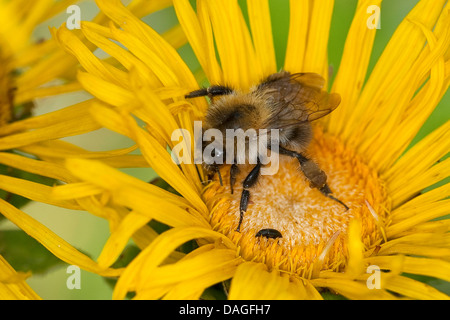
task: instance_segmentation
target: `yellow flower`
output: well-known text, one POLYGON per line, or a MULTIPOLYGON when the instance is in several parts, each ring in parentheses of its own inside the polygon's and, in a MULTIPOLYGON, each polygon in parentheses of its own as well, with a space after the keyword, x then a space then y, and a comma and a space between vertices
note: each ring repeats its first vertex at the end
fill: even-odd
MULTIPOLYGON (((32 33, 39 24, 66 10, 68 6, 78 2, 74 0, 61 1, 49 0, 26 1, 16 0, 14 1, 0 1, 0 17, 4 23, 0 24, 0 152, 0 164, 3 174, 0 175, 0 191, 7 196, 0 198, 0 213, 29 235, 37 240, 62 261, 79 266, 86 270, 107 276, 116 276, 122 273, 120 269, 103 268, 90 258, 76 249, 42 224, 12 205, 9 201, 14 194, 33 200, 69 209, 85 210, 102 215, 102 207, 98 199, 88 199, 81 201, 52 199, 52 187, 43 183, 27 180, 31 176, 44 176, 64 183, 80 181, 61 164, 63 158, 74 156, 101 159, 114 167, 132 166, 137 167, 147 165, 140 156, 127 155, 133 148, 103 152, 90 152, 64 141, 58 139, 94 131, 101 127, 90 114, 91 101, 87 101, 65 108, 38 116, 31 117, 34 99, 83 89, 73 76, 79 61, 62 50, 55 39, 45 39, 33 40, 32 33), (26 173, 21 177, 8 174, 19 170, 26 173)), ((1 255, 0 268, 4 269, 0 274, 0 296, 13 299, 30 298, 38 298, 25 283, 25 275, 15 273, 1 255)), ((129 5, 129 9, 141 15, 146 15, 169 6, 171 2, 166 0, 155 2, 137 0, 129 5)), ((174 46, 181 46, 186 40, 179 26, 171 29, 165 34, 174 46)), ((105 23, 106 17, 101 13, 93 20, 99 23, 105 23)))
MULTIPOLYGON (((101 125, 132 139, 150 167, 179 194, 172 193, 116 170, 117 161, 93 160, 86 156, 65 153, 64 169, 74 180, 52 189, 52 200, 77 205, 110 221, 111 235, 95 265, 79 264, 95 272, 109 270, 110 274, 122 271, 110 269, 131 237, 142 251, 121 273, 112 298, 123 299, 128 292, 135 292, 135 299, 198 299, 207 287, 231 279, 229 299, 321 299, 320 290, 328 289, 353 299, 393 299, 397 296, 420 299, 449 299, 445 294, 404 274, 424 275, 450 281, 448 220, 434 220, 448 213, 449 183, 427 192, 422 191, 449 175, 449 159, 436 163, 449 151, 450 121, 409 149, 409 144, 448 88, 450 76, 450 16, 446 1, 420 1, 400 25, 365 84, 375 30, 367 29, 367 6, 381 2, 360 0, 347 39, 341 64, 330 91, 341 94, 342 104, 331 115, 315 126, 314 139, 309 152, 327 174, 331 189, 351 208, 347 211, 307 186, 292 163, 285 161, 276 175, 261 180, 261 188, 252 188, 252 199, 240 233, 235 231, 239 216, 239 190, 233 195, 216 180, 205 186, 202 168, 193 164, 175 165, 167 149, 179 143, 193 142, 171 140, 172 133, 179 128, 187 129, 193 137, 193 121, 202 118, 207 108, 206 99, 186 100, 183 95, 198 88, 197 80, 172 46, 123 6, 119 0, 97 0, 99 7, 112 21, 108 28, 89 22, 82 23, 81 32, 91 43, 104 50, 120 63, 120 68, 96 58, 76 35, 63 27, 52 32, 60 45, 77 58, 84 70, 78 72, 78 82, 95 97, 83 110, 101 125), (263 227, 276 228, 284 235, 282 239, 255 238, 255 233, 263 227), (159 235, 147 225, 153 219, 172 227, 159 235), (192 239, 199 247, 186 254, 176 249, 192 239)), ((223 83, 244 91, 277 70, 267 1, 247 0, 250 30, 236 1, 198 1, 195 12, 187 0, 174 0, 177 17, 210 84, 223 83)), ((290 27, 284 69, 293 72, 316 72, 328 80, 327 45, 333 2, 291 0, 290 27)), ((119 161, 123 166, 128 159, 124 157, 119 161)), ((35 237, 41 236, 40 225, 35 237)), ((225 166, 221 175, 228 174, 225 166)))
MULTIPOLYGON (((0 26, 0 151, 8 150, 11 146, 16 147, 25 145, 24 139, 31 136, 22 133, 25 129, 40 128, 35 124, 40 121, 30 120, 18 121, 30 117, 33 107, 32 99, 50 94, 55 94, 76 88, 80 89, 80 86, 67 85, 50 88, 40 88, 40 86, 62 74, 57 68, 50 69, 42 68, 53 49, 57 49, 56 41, 34 41, 32 35, 37 25, 49 19, 76 1, 61 1, 57 3, 53 0, 25 1, 0 1, 0 18, 3 22, 0 26)), ((0 295, 2 299, 34 299, 39 298, 24 281, 30 274, 16 273, 4 258, 0 256, 0 295)), ((50 187, 42 186, 36 183, 36 189, 31 182, 2 174, 0 178, 0 189, 7 192, 5 199, 11 198, 11 193, 24 186, 24 190, 16 193, 31 194, 31 198, 45 197, 50 187), (39 193, 46 187, 47 192, 39 193)), ((12 164, 11 167, 23 166, 22 157, 8 152, 0 152, 0 164, 3 172, 4 166, 9 167, 8 163, 18 161, 16 164, 12 164)), ((10 204, 0 198, 0 211, 3 215, 8 211, 10 204)), ((27 142, 31 144, 43 138, 37 131, 37 136, 27 142)), ((41 173, 36 171, 36 167, 32 166, 30 172, 41 173)))

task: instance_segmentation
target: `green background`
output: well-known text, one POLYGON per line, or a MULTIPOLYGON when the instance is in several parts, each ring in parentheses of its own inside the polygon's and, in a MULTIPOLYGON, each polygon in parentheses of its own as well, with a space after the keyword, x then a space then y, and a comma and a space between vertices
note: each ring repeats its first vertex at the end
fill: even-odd
MULTIPOLYGON (((25 212, 35 218, 71 244, 96 259, 108 237, 109 233, 107 222, 88 213, 63 209, 40 203, 31 203, 22 208, 25 212)), ((65 272, 68 265, 64 264, 51 269, 44 274, 34 276, 27 280, 30 286, 44 299, 111 299, 112 289, 101 277, 81 270, 81 289, 69 290, 66 285, 67 278, 71 276, 65 272)), ((381 9, 381 28, 377 33, 371 59, 370 68, 374 66, 376 62, 397 26, 418 1, 412 0, 384 0, 381 9)), ((341 57, 347 33, 357 4, 357 0, 336 0, 330 33, 329 50, 329 60, 336 73, 341 57)), ((277 56, 277 63, 281 68, 285 51, 289 22, 289 0, 272 0, 270 4, 272 19, 272 25, 277 56)), ((105 150, 124 147, 131 145, 131 140, 103 129, 92 133, 65 139, 90 150, 105 150)), ((89 98, 89 94, 83 93, 65 94, 58 98, 47 98, 36 101, 37 105, 36 114, 46 113, 89 98)), ((450 117, 450 95, 447 93, 416 138, 416 141, 447 121, 450 117)), ((165 31, 177 22, 174 9, 170 8, 144 18, 144 21, 159 31, 165 31)), ((59 27, 67 18, 68 14, 62 14, 56 18, 46 22, 38 28, 35 34, 36 39, 49 37, 48 26, 59 27)), ((93 1, 84 1, 81 6, 82 20, 90 20, 99 11, 93 1)), ((190 67, 195 68, 198 64, 188 44, 187 45, 178 50, 190 67)), ((150 169, 130 169, 124 171, 146 181, 150 180, 155 174, 150 169)), ((434 282, 441 290, 450 291, 448 283, 434 282)), ((1 230, 17 228, 8 222, 2 222, 0 226, 1 230)), ((245 1, 240 1, 245 12, 245 1)))

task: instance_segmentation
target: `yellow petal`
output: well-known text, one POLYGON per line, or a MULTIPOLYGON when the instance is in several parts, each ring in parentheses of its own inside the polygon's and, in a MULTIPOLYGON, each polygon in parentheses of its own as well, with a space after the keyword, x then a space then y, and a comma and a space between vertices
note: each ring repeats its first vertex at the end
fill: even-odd
POLYGON ((417 256, 425 256, 425 257, 441 259, 446 260, 450 260, 450 248, 438 248, 431 246, 426 246, 418 244, 397 244, 391 246, 385 250, 380 251, 380 254, 386 255, 401 254, 417 256))
POLYGON ((163 299, 182 299, 193 298, 192 295, 203 292, 208 287, 232 277, 238 264, 243 260, 236 256, 236 251, 229 249, 213 249, 196 255, 196 250, 177 263, 164 265, 155 269, 151 277, 147 279, 146 286, 137 292, 137 299, 143 298, 146 299, 157 299, 162 296, 150 296, 145 292, 149 289, 153 291, 155 287, 165 287, 166 294, 163 299))
POLYGON ((76 0, 63 0, 56 2, 52 1, 51 6, 48 7, 42 15, 39 20, 39 24, 51 18, 56 15, 60 14, 62 12, 66 11, 69 6, 76 3, 78 1, 76 0))
POLYGON ((32 159, 12 153, 0 152, 0 163, 5 165, 9 167, 17 168, 25 171, 44 176, 67 182, 73 181, 76 178, 72 175, 61 165, 44 161, 36 160, 32 159))
MULTIPOLYGON (((178 125, 175 119, 170 112, 169 108, 151 92, 151 89, 145 86, 136 89, 136 94, 143 108, 135 112, 141 119, 152 125, 153 128, 159 128, 158 134, 162 136, 171 148, 173 149, 175 142, 171 140, 173 133, 180 128, 180 127, 189 131, 191 137, 183 137, 183 140, 178 144, 184 144, 184 146, 189 147, 193 150, 194 142, 192 137, 194 137, 192 116, 187 112, 183 113, 178 116, 182 123, 178 125)), ((182 170, 188 179, 200 193, 202 187, 195 165, 192 164, 194 161, 193 154, 190 155, 191 164, 183 162, 180 165, 182 170)), ((130 126, 140 132, 134 122, 130 126)), ((158 172, 161 177, 169 172, 158 172)), ((166 152, 161 153, 168 159, 168 153, 166 152)), ((174 165, 173 160, 170 160, 171 164, 174 165)), ((156 170, 156 166, 152 168, 156 170)))
POLYGON ((161 0, 157 1, 134 1, 128 4, 127 8, 131 11, 143 16, 146 16, 151 13, 162 10, 168 7, 172 6, 172 0, 161 0))
POLYGON ((180 23, 186 35, 199 62, 211 83, 222 83, 222 72, 216 58, 209 16, 205 13, 204 2, 197 2, 197 16, 188 1, 184 0, 174 0, 174 6, 180 23))
POLYGON ((154 87, 159 87, 161 84, 157 78, 145 64, 134 56, 134 55, 117 44, 111 41, 114 37, 113 33, 110 29, 91 22, 82 22, 82 31, 88 40, 117 60, 128 70, 134 68, 147 83, 154 87))
POLYGON ((338 293, 350 299, 357 300, 392 300, 396 297, 382 289, 376 289, 370 290, 367 286, 366 281, 355 281, 347 278, 337 277, 333 277, 329 278, 322 278, 312 279, 311 281, 314 286, 319 287, 329 288, 338 293))
MULTIPOLYGON (((4 150, 16 148, 48 140, 52 140, 81 134, 97 130, 101 127, 91 116, 85 115, 84 116, 64 119, 64 121, 28 132, 14 134, 0 138, 0 150, 4 150)), ((78 112, 79 115, 85 112, 78 112)))
POLYGON ((450 300, 449 296, 422 282, 414 280, 413 279, 401 276, 386 276, 386 280, 382 282, 385 289, 401 294, 409 298, 424 300, 450 300))
POLYGON ((392 190, 390 195, 393 200, 393 206, 394 208, 398 206, 415 195, 419 192, 428 187, 446 178, 450 175, 450 158, 447 159, 419 173, 415 177, 411 177, 406 180, 402 180, 402 185, 392 190))
POLYGON ((157 49, 152 47, 148 48, 143 41, 144 39, 139 38, 135 35, 113 27, 111 29, 114 38, 131 51, 145 66, 151 70, 164 86, 180 86, 181 83, 176 72, 170 68, 169 62, 156 51, 157 49))
POLYGON ((115 68, 105 63, 95 56, 79 38, 64 26, 60 28, 56 31, 55 29, 51 29, 54 36, 65 50, 74 55, 86 71, 103 80, 112 82, 119 86, 127 83, 125 72, 115 68))
POLYGON ((419 224, 408 230, 399 234, 398 236, 400 237, 405 235, 414 234, 418 232, 431 232, 442 233, 449 232, 450 230, 450 219, 445 219, 447 220, 442 220, 430 221, 423 223, 419 224))
POLYGON ((388 238, 390 238, 404 231, 413 227, 418 224, 437 218, 444 216, 448 213, 448 209, 450 204, 450 200, 443 200, 428 204, 424 204, 420 206, 416 207, 410 209, 408 218, 400 219, 395 219, 395 215, 392 224, 386 227, 386 231, 388 238))
POLYGON ((361 136, 355 134, 354 126, 361 126, 363 120, 368 120, 373 119, 373 115, 380 109, 380 104, 386 101, 391 101, 392 90, 399 87, 402 82, 406 81, 410 81, 407 75, 424 46, 426 38, 422 31, 416 26, 409 21, 411 20, 418 21, 431 30, 435 24, 445 2, 445 0, 431 1, 420 1, 403 22, 399 26, 389 42, 382 55, 379 59, 362 92, 354 111, 347 120, 347 124, 344 131, 344 135, 349 137, 354 134, 360 142, 361 136))
POLYGON ((0 175, 0 189, 16 194, 20 195, 31 200, 37 201, 69 209, 76 210, 83 210, 75 201, 67 200, 61 200, 52 198, 52 187, 47 186, 42 184, 33 182, 4 175, 0 175))
POLYGON ((269 3, 268 0, 248 0, 247 2, 250 26, 257 60, 258 60, 263 77, 266 77, 277 72, 277 70, 271 24, 269 3))
POLYGON ((177 49, 183 47, 187 42, 187 38, 180 25, 175 25, 175 26, 168 30, 163 33, 162 35, 169 45, 177 49))
POLYGON ((208 66, 205 71, 210 83, 215 84, 223 83, 223 73, 221 68, 217 60, 213 33, 211 23, 211 19, 206 1, 202 0, 197 1, 197 14, 200 25, 204 33, 205 40, 206 52, 208 66))
POLYGON ((22 17, 21 15, 17 14, 17 12, 23 12, 17 7, 22 3, 18 2, 12 3, 2 3, 0 13, 0 18, 6 21, 0 29, 0 33, 2 38, 2 42, 4 41, 3 39, 8 39, 7 46, 2 45, 6 54, 10 54, 10 51, 15 52, 20 51, 27 42, 29 35, 29 30, 27 30, 20 28, 20 21, 22 17), (14 37, 8 36, 14 28, 16 32, 14 37))
POLYGON ((155 269, 172 251, 185 242, 193 239, 208 238, 214 240, 220 240, 227 248, 235 249, 234 244, 227 238, 223 235, 214 231, 201 227, 178 227, 169 230, 161 234, 130 263, 120 278, 115 288, 113 295, 113 299, 123 299, 128 291, 143 289, 148 285, 147 279, 152 276, 152 274, 155 269))
POLYGON ((36 1, 34 7, 33 5, 33 9, 28 11, 28 13, 22 22, 22 27, 26 30, 33 30, 39 21, 42 21, 42 19, 45 15, 46 12, 53 6, 54 2, 53 0, 39 0, 41 1, 36 1))
POLYGON ((205 289, 213 285, 221 282, 231 278, 234 274, 236 270, 237 259, 233 260, 230 260, 220 266, 222 266, 219 270, 206 274, 198 278, 191 279, 187 281, 181 283, 177 285, 167 293, 164 297, 165 300, 174 300, 172 299, 185 300, 192 299, 196 300, 200 299, 201 295, 205 289))
POLYGON ((376 265, 385 270, 393 270, 399 263, 400 271, 402 272, 433 277, 447 281, 450 281, 450 262, 437 259, 421 258, 395 255, 393 256, 375 256, 366 258, 365 262, 372 265, 376 265))
POLYGON ((101 188, 86 182, 80 182, 78 183, 72 183, 60 186, 53 187, 52 192, 52 198, 60 200, 66 200, 94 196, 102 193, 104 190, 101 188))
POLYGON ((322 75, 327 83, 328 79, 328 58, 327 54, 328 50, 328 41, 332 15, 334 6, 334 0, 316 0, 310 3, 312 6, 310 13, 310 20, 308 30, 308 38, 304 60, 303 71, 310 72, 314 72, 322 75))
POLYGON ((206 226, 207 224, 203 217, 194 209, 191 209, 184 199, 152 185, 144 182, 120 172, 99 162, 80 159, 67 159, 66 164, 67 168, 75 175, 81 179, 101 187, 111 192, 114 201, 122 205, 133 209, 142 214, 157 220, 171 226, 201 225, 206 226), (188 213, 186 207, 190 209, 188 213))
POLYGON ((124 113, 120 113, 116 110, 103 103, 98 102, 93 104, 91 108, 91 116, 102 126, 120 134, 128 137, 133 138, 133 133, 129 129, 126 123, 125 118, 131 116, 124 113))
MULTIPOLYGON (((344 50, 338 71, 331 92, 338 92, 341 96, 342 101, 337 109, 331 113, 328 127, 329 131, 336 135, 341 133, 344 126, 348 125, 346 120, 354 111, 354 107, 361 92, 365 79, 371 55, 376 32, 377 28, 369 29, 366 24, 360 22, 367 19, 367 9, 369 5, 380 5, 381 0, 374 1, 370 0, 363 0, 359 2, 353 21, 346 39, 344 50)), ((348 137, 340 135, 344 140, 348 137)))
POLYGON ((17 85, 20 89, 25 91, 34 89, 53 80, 62 76, 66 76, 72 78, 73 72, 73 67, 77 64, 77 60, 59 47, 56 49, 49 53, 49 57, 38 61, 29 69, 17 77, 17 85))
POLYGON ((71 245, 55 234, 49 229, 32 218, 3 200, 0 198, 0 212, 9 220, 15 224, 21 229, 39 242, 58 258, 72 265, 76 265, 87 271, 96 273, 103 276, 117 276, 123 271, 119 269, 108 269, 99 267, 97 263, 71 246, 71 245))
POLYGON ((285 60, 284 69, 293 73, 301 72, 305 71, 304 64, 304 60, 308 36, 308 31, 310 20, 310 6, 313 4, 308 0, 290 0, 290 22, 287 47, 285 60))
POLYGON ((233 261, 236 266, 242 259, 236 256, 236 251, 231 249, 218 249, 213 247, 212 249, 207 251, 203 250, 199 253, 195 250, 184 257, 183 259, 176 263, 163 265, 155 269, 153 274, 148 278, 149 282, 144 287, 144 291, 146 286, 166 286, 190 280, 194 278, 202 276, 212 272, 219 272, 223 264, 227 264, 233 261))
POLYGON ((33 129, 42 128, 53 125, 72 119, 77 118, 81 119, 89 115, 89 108, 92 103, 93 102, 89 100, 84 102, 77 104, 52 112, 37 116, 30 117, 26 119, 14 122, 1 127, 0 128, 0 136, 4 136, 9 135, 22 131, 33 129))
POLYGON ((19 105, 27 102, 37 98, 41 98, 50 96, 54 96, 70 92, 81 91, 83 88, 80 83, 76 82, 71 83, 47 87, 31 88, 25 89, 21 87, 18 90, 15 94, 14 99, 15 104, 19 105))
POLYGON ((201 198, 195 185, 183 175, 179 168, 173 161, 168 152, 157 144, 153 137, 152 137, 141 129, 136 130, 138 144, 140 145, 143 155, 158 175, 173 187, 178 192, 202 213, 206 213, 207 209, 205 204, 201 198))
POLYGON ((361 222, 356 220, 352 220, 349 225, 348 236, 348 242, 349 258, 346 269, 346 273, 351 277, 355 277, 360 274, 364 272, 363 256, 364 250, 364 246, 361 240, 361 222))
POLYGON ((140 155, 125 155, 121 156, 107 157, 102 159, 102 162, 114 168, 149 168, 149 166, 144 157, 140 155))
POLYGON ((207 41, 197 17, 188 0, 174 0, 174 7, 179 21, 200 64, 207 75, 210 75, 210 80, 217 81, 216 77, 217 77, 218 66, 216 58, 211 56, 210 52, 207 51, 212 47, 205 41, 207 41), (214 69, 209 67, 214 65, 214 69), (208 60, 212 57, 212 61, 208 60))
MULTIPOLYGON (((136 51, 130 50, 136 54, 139 52, 144 58, 145 50, 157 55, 158 60, 161 60, 166 67, 166 75, 171 73, 177 75, 177 82, 169 85, 183 84, 187 87, 195 87, 196 83, 195 79, 189 69, 173 47, 172 47, 155 31, 135 16, 127 9, 123 5, 120 0, 98 0, 97 4, 102 11, 123 29, 127 36, 122 39, 126 41, 129 37, 130 43, 136 51), (141 47, 134 45, 141 42, 145 45, 141 47), (137 36, 139 40, 135 39, 137 36)), ((116 36, 121 34, 119 31, 116 36)), ((119 29, 113 29, 114 32, 119 29)), ((153 66, 150 62, 149 66, 153 66)))
POLYGON ((394 220, 395 222, 399 222, 406 219, 414 216, 418 212, 414 212, 414 208, 419 208, 423 206, 427 206, 440 200, 442 200, 450 196, 450 184, 446 184, 442 186, 429 191, 422 194, 410 200, 401 206, 392 211, 390 215, 390 219, 394 220))
POLYGON ((389 104, 394 104, 398 107, 392 109, 388 104, 383 112, 383 106, 378 106, 378 111, 381 117, 374 114, 370 132, 371 136, 361 137, 364 142, 360 147, 361 151, 368 147, 366 154, 377 166, 378 170, 382 172, 391 166, 399 156, 403 153, 428 117, 437 105, 442 97, 441 93, 446 90, 445 83, 445 67, 444 54, 450 46, 450 17, 446 16, 446 31, 438 36, 419 22, 412 21, 425 34, 429 50, 425 50, 417 59, 391 99, 389 104), (375 123, 384 123, 379 129, 379 133, 373 134, 375 123), (384 143, 392 136, 396 136, 395 143, 384 143), (429 79, 420 91, 416 92, 427 79, 429 74, 429 79))
POLYGON ((444 259, 445 260, 450 260, 450 238, 448 234, 446 225, 441 223, 440 224, 432 223, 436 227, 432 230, 428 230, 419 228, 412 233, 408 234, 404 234, 381 245, 378 255, 383 255, 402 254, 444 259))
MULTIPOLYGON (((151 219, 151 217, 140 214, 136 212, 130 212, 121 222, 119 226, 114 230, 104 246, 102 252, 97 260, 100 266, 105 268, 110 266, 116 260, 127 244, 132 235, 139 229, 148 223, 151 219)), ((157 234, 155 231, 153 234, 153 238, 156 238, 157 234)))
POLYGON ((429 168, 446 154, 450 147, 450 121, 447 121, 446 123, 438 128, 421 140, 410 149, 390 168, 382 176, 389 184, 392 189, 400 189, 407 185, 417 176, 429 168))
POLYGON ((155 127, 159 128, 160 134, 162 136, 168 141, 169 146, 173 147, 173 143, 171 140, 172 133, 179 127, 174 117, 170 112, 166 104, 165 104, 153 93, 151 88, 141 81, 137 74, 132 74, 131 79, 133 88, 135 91, 136 96, 142 107, 143 108, 135 113, 143 120, 155 127))
POLYGON ((118 106, 129 104, 133 104, 134 95, 129 91, 120 86, 108 81, 106 81, 93 75, 94 74, 83 72, 78 72, 77 78, 81 84, 86 90, 97 98, 111 105, 118 106))
POLYGON ((224 2, 210 1, 205 2, 208 7, 217 47, 223 71, 225 84, 245 91, 262 79, 262 73, 260 67, 257 62, 249 31, 237 1, 233 0, 224 2), (229 37, 231 33, 234 37, 229 37))
POLYGON ((8 262, 0 255, 0 300, 39 300, 41 299, 29 286, 24 280, 30 275, 29 273, 25 274, 16 272, 8 262))
POLYGON ((239 266, 234 277, 233 277, 228 298, 231 300, 256 300, 265 299, 270 300, 279 299, 299 299, 303 297, 295 295, 299 292, 289 290, 290 285, 289 278, 281 275, 278 271, 274 270, 270 272, 267 271, 267 266, 261 263, 245 262, 239 266))
POLYGON ((292 278, 290 283, 289 290, 294 292, 292 293, 301 299, 308 300, 323 300, 322 296, 319 292, 312 284, 309 280, 292 278))
POLYGON ((21 147, 20 149, 28 153, 36 155, 42 158, 64 159, 68 157, 73 157, 91 159, 106 159, 119 158, 137 149, 136 145, 126 148, 114 150, 102 151, 89 151, 65 141, 59 140, 52 140, 48 141, 42 142, 28 146, 21 147))
POLYGON ((450 234, 442 233, 438 232, 434 233, 422 233, 416 232, 416 233, 389 240, 387 243, 382 244, 379 252, 381 255, 383 251, 395 245, 400 244, 423 245, 437 247, 449 247, 450 241, 450 234))

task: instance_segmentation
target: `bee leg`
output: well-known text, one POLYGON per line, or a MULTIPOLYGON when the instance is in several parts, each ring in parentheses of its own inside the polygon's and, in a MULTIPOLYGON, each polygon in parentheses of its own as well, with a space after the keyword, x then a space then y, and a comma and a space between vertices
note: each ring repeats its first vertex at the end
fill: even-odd
POLYGON ((236 181, 236 176, 239 172, 239 169, 237 165, 235 164, 233 164, 230 169, 230 184, 231 194, 233 194, 233 188, 236 181))
POLYGON ((208 172, 208 181, 211 181, 214 177, 216 173, 218 174, 220 185, 223 186, 222 176, 221 175, 219 167, 217 164, 213 164, 209 167, 208 172))
POLYGON ((236 230, 238 232, 240 232, 240 228, 243 220, 244 214, 247 210, 250 194, 249 190, 244 189, 242 192, 240 203, 240 216, 238 226, 236 230))
POLYGON ((240 204, 240 217, 237 229, 235 230, 240 233, 240 228, 243 220, 244 214, 247 210, 248 204, 250 197, 250 193, 248 189, 255 185, 260 175, 261 164, 259 161, 256 165, 248 175, 243 182, 243 185, 244 189, 242 192, 240 204))
POLYGON ((348 210, 348 206, 338 199, 333 196, 331 190, 326 182, 327 178, 326 174, 322 171, 316 163, 303 155, 294 151, 292 151, 279 147, 280 154, 286 155, 291 157, 295 157, 299 162, 302 170, 305 176, 310 183, 310 187, 319 189, 321 193, 329 198, 334 200, 344 206, 348 210))
POLYGON ((220 185, 223 186, 222 176, 221 175, 219 167, 216 165, 215 167, 215 171, 217 172, 219 179, 220 185))
POLYGON ((321 188, 319 189, 322 194, 331 199, 335 201, 336 201, 342 205, 347 209, 345 210, 349 210, 349 207, 341 201, 332 195, 332 191, 331 190, 327 184, 326 184, 321 188))
POLYGON ((193 91, 186 95, 185 94, 185 98, 193 98, 207 96, 212 97, 220 95, 227 95, 232 93, 233 91, 232 89, 224 86, 220 86, 216 85, 217 86, 212 86, 208 88, 205 88, 193 91))

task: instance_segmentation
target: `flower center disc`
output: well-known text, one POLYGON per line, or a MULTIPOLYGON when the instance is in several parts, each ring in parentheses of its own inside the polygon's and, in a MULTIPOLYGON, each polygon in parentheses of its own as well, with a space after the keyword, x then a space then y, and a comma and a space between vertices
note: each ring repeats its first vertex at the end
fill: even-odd
POLYGON ((366 248, 374 247, 381 242, 382 236, 376 220, 366 204, 368 202, 383 221, 386 208, 386 195, 383 187, 374 170, 370 169, 355 152, 347 148, 337 138, 324 134, 322 130, 315 128, 314 138, 307 152, 308 156, 316 161, 328 177, 327 182, 335 197, 347 205, 349 210, 337 202, 325 196, 318 189, 311 189, 308 182, 301 171, 297 160, 281 155, 279 171, 273 175, 260 176, 257 184, 250 189, 250 202, 244 217, 240 232, 235 232, 239 219, 239 206, 242 190, 242 182, 253 166, 241 166, 232 195, 229 184, 229 165, 224 165, 221 169, 224 185, 220 186, 217 177, 204 189, 204 197, 211 212, 211 224, 213 228, 229 237, 240 249, 239 254, 246 260, 266 263, 270 269, 274 268, 305 277, 310 278, 314 268, 322 270, 338 270, 343 268, 347 259, 346 234, 350 220, 356 218, 362 222, 362 240, 366 248), (273 239, 264 237, 255 237, 258 231, 266 228, 275 229, 282 233, 282 238, 273 239))

